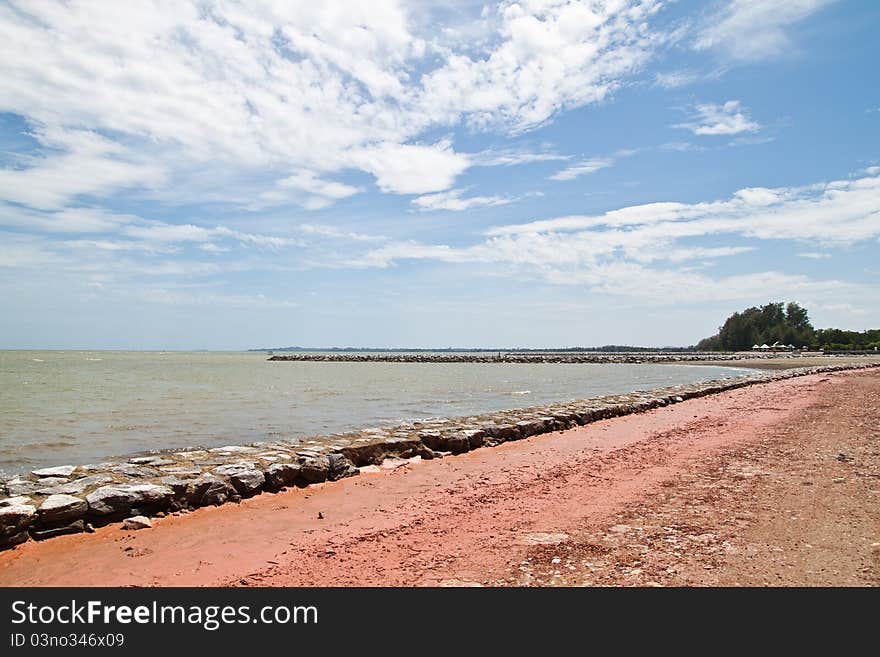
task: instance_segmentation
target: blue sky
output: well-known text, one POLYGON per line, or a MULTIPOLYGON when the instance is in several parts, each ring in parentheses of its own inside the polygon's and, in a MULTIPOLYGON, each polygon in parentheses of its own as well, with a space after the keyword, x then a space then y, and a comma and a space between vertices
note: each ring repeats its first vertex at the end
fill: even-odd
POLYGON ((880 75, 880 4, 869 0, 522 2, 489 4, 465 2, 74 2, 0 2, 0 348, 233 349, 281 345, 523 347, 609 344, 688 345, 711 333, 731 311, 770 301, 795 300, 809 307, 815 325, 860 329, 880 326, 880 75))

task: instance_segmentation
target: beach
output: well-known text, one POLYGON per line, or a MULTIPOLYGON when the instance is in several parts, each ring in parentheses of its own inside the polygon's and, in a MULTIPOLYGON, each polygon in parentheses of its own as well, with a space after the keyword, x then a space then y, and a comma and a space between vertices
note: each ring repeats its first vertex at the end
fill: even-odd
POLYGON ((68 535, 41 542, 30 541, 0 554, 0 586, 123 586, 279 586, 782 585, 875 585, 880 583, 880 431, 880 371, 872 369, 814 374, 736 388, 668 405, 434 460, 388 458, 380 465, 362 468, 360 476, 245 499, 241 502, 154 518, 151 530, 127 531, 115 522, 87 534, 68 535))

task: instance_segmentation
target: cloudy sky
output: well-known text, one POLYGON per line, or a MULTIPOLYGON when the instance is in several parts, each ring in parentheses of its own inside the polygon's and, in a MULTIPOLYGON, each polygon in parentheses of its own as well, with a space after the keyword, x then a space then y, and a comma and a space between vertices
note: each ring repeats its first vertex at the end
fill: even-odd
POLYGON ((106 2, 0 1, 0 348, 241 348, 290 345, 417 346, 688 345, 707 335, 733 310, 774 300, 796 300, 809 307, 815 325, 860 329, 880 326, 880 45, 880 4, 871 0, 651 0, 479 2, 386 1, 106 2))

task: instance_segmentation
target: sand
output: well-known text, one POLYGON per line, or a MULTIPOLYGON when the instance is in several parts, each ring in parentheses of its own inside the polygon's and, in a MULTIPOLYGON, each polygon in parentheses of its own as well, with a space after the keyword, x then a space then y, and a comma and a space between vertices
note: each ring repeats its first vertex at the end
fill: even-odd
POLYGON ((877 585, 880 578, 880 371, 808 376, 735 390, 647 412, 433 461, 388 463, 376 472, 316 487, 259 496, 240 503, 155 520, 153 528, 127 532, 117 524, 84 534, 25 544, 0 555, 0 585, 66 586, 127 585, 301 585, 458 586, 485 585, 877 585))

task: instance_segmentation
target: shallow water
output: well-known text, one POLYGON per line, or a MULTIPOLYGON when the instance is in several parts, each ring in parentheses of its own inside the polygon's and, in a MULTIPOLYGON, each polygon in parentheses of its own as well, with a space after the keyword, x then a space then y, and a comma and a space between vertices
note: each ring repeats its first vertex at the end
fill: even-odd
POLYGON ((264 353, 176 352, 0 351, 0 471, 8 474, 47 465, 94 462, 113 456, 144 450, 234 444, 337 432, 437 416, 459 416, 654 388, 743 374, 743 370, 723 367, 641 364, 478 364, 268 362, 264 353))

